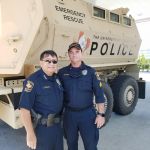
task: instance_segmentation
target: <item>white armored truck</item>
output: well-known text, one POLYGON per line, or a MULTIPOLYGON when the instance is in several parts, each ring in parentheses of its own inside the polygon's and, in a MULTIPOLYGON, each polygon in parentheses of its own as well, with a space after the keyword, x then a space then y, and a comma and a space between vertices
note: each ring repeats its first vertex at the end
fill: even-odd
POLYGON ((83 50, 84 61, 89 65, 95 68, 102 82, 105 94, 106 101, 105 104, 106 118, 107 122, 110 117, 112 110, 117 113, 123 115, 130 114, 134 109, 137 103, 139 97, 144 99, 145 93, 145 83, 143 80, 139 80, 139 71, 136 60, 137 59, 141 41, 135 22, 131 15, 127 16, 128 8, 119 8, 111 11, 82 0, 0 0, 0 119, 16 129, 22 127, 19 115, 18 105, 22 88, 23 82, 26 77, 40 68, 38 63, 40 54, 43 50, 52 49, 57 52, 59 59, 59 68, 69 64, 67 53, 68 45, 73 42, 79 42, 83 50))

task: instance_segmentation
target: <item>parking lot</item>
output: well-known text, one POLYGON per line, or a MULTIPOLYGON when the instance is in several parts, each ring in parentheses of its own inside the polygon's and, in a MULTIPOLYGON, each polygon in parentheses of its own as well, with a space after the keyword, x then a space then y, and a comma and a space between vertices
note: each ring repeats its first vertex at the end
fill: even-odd
MULTIPOLYGON (((98 150, 148 150, 150 146, 150 115, 150 91, 149 93, 150 85, 150 78, 147 76, 150 76, 150 73, 141 73, 141 77, 142 77, 147 80, 146 87, 146 99, 144 100, 139 99, 138 103, 134 112, 127 116, 121 116, 114 113, 112 113, 112 116, 108 124, 104 128, 100 130, 100 139, 98 147, 98 150)), ((25 141, 25 133, 24 129, 21 129, 15 130, 10 127, 6 124, 4 122, 0 121, 0 150, 25 150, 27 149, 25 141)), ((79 150, 84 150, 81 140, 79 142, 79 150)), ((65 150, 67 150, 66 145, 65 143, 65 150)))

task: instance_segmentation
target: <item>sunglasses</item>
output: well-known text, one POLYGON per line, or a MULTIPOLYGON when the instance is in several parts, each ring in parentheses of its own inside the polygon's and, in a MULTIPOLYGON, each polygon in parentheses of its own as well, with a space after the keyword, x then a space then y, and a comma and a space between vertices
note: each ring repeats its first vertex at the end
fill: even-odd
POLYGON ((56 64, 57 64, 58 61, 54 60, 41 60, 49 64, 51 63, 56 64))

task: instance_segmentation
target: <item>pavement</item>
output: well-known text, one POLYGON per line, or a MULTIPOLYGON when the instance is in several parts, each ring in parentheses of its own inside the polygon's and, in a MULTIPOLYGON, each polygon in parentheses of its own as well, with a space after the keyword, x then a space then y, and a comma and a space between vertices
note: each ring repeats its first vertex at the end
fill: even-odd
MULTIPOLYGON (((112 116, 108 123, 105 127, 100 130, 100 138, 98 146, 98 150, 148 150, 150 147, 150 91, 149 93, 150 85, 150 74, 149 72, 140 73, 141 78, 142 76, 146 81, 146 97, 143 101, 143 99, 139 99, 138 103, 134 111, 129 115, 125 116, 121 116, 114 113, 112 113, 112 116)), ((0 150, 27 150, 26 144, 25 141, 25 132, 24 128, 15 130, 10 127, 6 124, 4 122, 0 121, 0 150)), ((82 142, 80 137, 79 144, 79 150, 84 150, 82 142)), ((64 141, 65 145, 65 149, 63 150, 67 150, 67 148, 65 140, 64 141)))

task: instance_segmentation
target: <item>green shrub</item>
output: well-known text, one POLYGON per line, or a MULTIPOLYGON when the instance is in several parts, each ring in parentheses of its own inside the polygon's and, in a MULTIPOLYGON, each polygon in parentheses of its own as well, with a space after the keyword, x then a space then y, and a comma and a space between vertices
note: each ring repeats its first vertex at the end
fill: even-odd
POLYGON ((150 71, 150 59, 146 59, 143 53, 142 55, 140 55, 137 61, 139 69, 142 71, 147 70, 145 71, 150 71))

